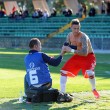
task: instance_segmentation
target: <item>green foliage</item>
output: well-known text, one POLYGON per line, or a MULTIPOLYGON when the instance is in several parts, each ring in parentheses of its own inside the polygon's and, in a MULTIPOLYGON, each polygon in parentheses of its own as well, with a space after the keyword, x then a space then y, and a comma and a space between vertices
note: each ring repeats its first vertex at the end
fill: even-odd
POLYGON ((32 14, 34 10, 34 9, 33 5, 32 0, 26 0, 28 11, 29 9, 29 14, 32 14))
POLYGON ((83 3, 87 2, 87 0, 78 0, 79 3, 83 3))
POLYGON ((86 5, 86 10, 88 15, 90 8, 90 2, 87 0, 78 0, 78 2, 86 5))
POLYGON ((26 4, 26 8, 28 9, 30 15, 31 17, 31 15, 34 10, 34 9, 33 5, 32 0, 20 0, 22 1, 18 1, 17 0, 18 6, 20 2, 21 6, 19 7, 23 7, 24 4, 26 4))
POLYGON ((53 8, 54 6, 59 14, 60 14, 63 8, 64 9, 65 8, 64 1, 65 0, 55 0, 53 3, 53 8))

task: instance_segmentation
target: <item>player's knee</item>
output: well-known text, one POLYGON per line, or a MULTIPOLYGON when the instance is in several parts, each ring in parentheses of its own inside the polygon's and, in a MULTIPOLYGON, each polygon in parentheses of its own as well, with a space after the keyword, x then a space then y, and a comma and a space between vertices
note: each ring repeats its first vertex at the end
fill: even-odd
POLYGON ((61 75, 62 76, 67 76, 67 71, 61 70, 60 69, 61 75))
POLYGON ((90 70, 86 70, 86 72, 90 79, 93 79, 95 74, 94 75, 94 71, 90 70))

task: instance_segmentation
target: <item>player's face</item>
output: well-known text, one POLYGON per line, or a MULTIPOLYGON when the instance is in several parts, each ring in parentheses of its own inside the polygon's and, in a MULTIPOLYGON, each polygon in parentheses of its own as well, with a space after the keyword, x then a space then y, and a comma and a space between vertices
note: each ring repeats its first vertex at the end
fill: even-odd
POLYGON ((78 34, 80 30, 80 26, 78 25, 72 25, 71 27, 72 31, 74 34, 78 34))
POLYGON ((38 45, 34 45, 34 49, 38 51, 41 51, 42 46, 41 48, 41 42, 39 40, 38 45))
POLYGON ((41 42, 39 42, 37 48, 38 51, 41 51, 42 45, 41 47, 41 42))

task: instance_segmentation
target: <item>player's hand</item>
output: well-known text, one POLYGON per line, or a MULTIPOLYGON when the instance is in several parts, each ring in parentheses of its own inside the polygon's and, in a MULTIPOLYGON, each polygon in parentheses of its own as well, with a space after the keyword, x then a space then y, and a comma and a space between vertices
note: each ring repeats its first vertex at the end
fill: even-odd
POLYGON ((63 46, 65 52, 71 52, 71 48, 67 46, 63 46))

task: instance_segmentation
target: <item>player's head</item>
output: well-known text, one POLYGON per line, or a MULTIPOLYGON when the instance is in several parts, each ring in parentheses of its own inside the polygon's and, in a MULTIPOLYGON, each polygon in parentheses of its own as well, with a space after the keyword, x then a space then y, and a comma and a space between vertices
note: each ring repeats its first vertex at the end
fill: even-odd
POLYGON ((79 33, 80 29, 80 21, 77 19, 73 19, 71 22, 71 26, 72 32, 76 34, 79 33))
POLYGON ((32 38, 29 43, 29 45, 30 49, 34 50, 41 51, 41 43, 39 39, 37 38, 32 38))

